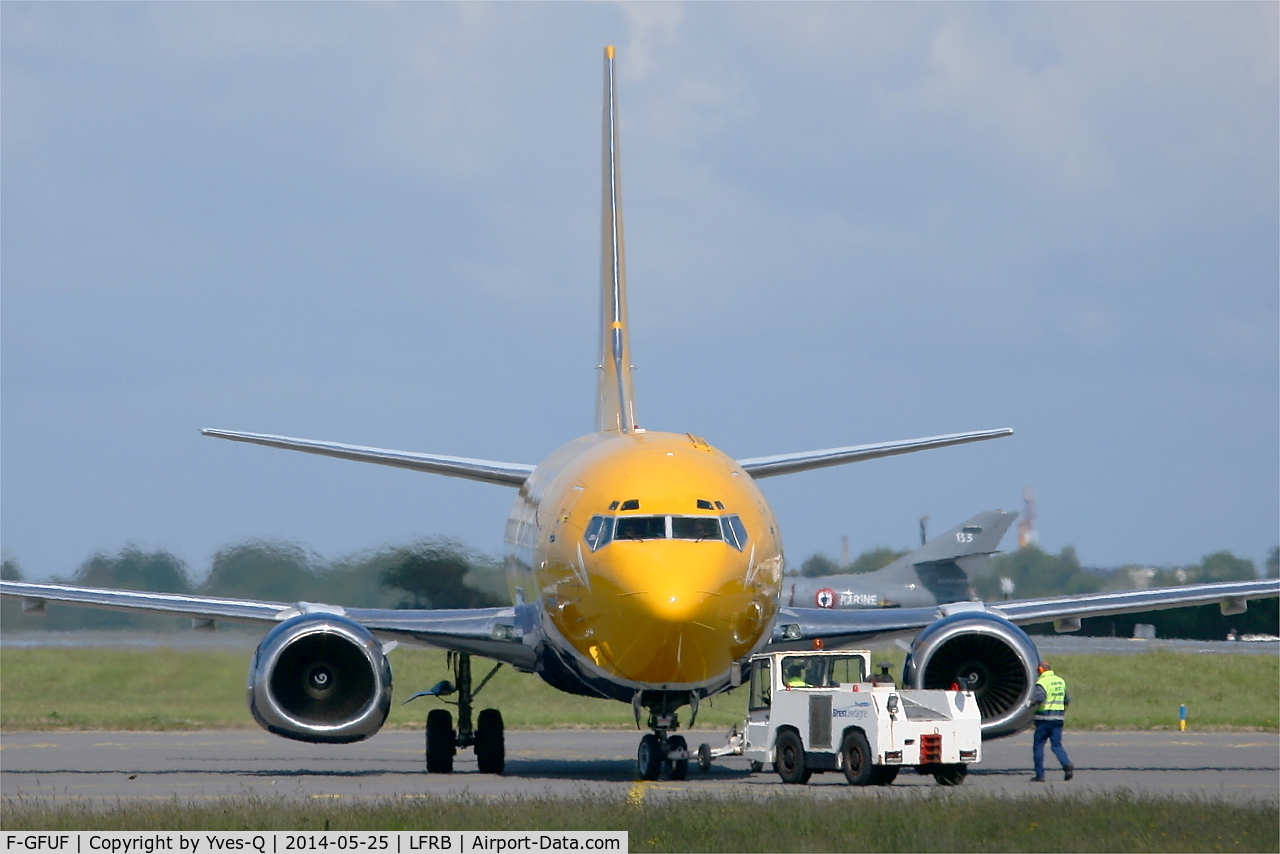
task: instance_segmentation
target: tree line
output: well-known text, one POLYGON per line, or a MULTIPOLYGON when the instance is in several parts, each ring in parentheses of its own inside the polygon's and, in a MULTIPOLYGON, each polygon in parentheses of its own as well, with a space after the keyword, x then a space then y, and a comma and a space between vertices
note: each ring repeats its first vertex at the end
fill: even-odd
MULTIPOLYGON (((374 608, 462 608, 506 605, 509 601, 500 562, 447 539, 437 537, 326 561, 298 544, 257 540, 226 547, 215 554, 198 582, 184 561, 167 551, 127 546, 116 554, 94 553, 70 577, 52 579, 78 585, 285 602, 310 601, 374 608)), ((1068 545, 1055 555, 1033 546, 994 556, 971 580, 976 598, 997 603, 1004 597, 1001 584, 1005 578, 1013 585, 1013 598, 1033 598, 1185 584, 1253 579, 1259 575, 1253 562, 1224 550, 1207 555, 1193 565, 1155 568, 1131 565, 1114 568, 1083 567, 1074 548, 1068 545)), ((1252 603, 1247 614, 1224 617, 1215 605, 1084 620, 1080 634, 1132 636, 1134 623, 1154 623, 1158 636, 1222 640, 1229 631, 1280 634, 1280 609, 1275 598, 1252 603)), ((18 602, 6 601, 0 607, 3 630, 171 629, 189 626, 185 619, 51 605, 46 616, 23 615, 18 602)), ((801 562, 797 574, 812 577, 875 571, 908 552, 881 546, 866 550, 846 566, 818 553, 801 562)), ((1272 548, 1264 569, 1267 577, 1280 577, 1280 549, 1272 548)), ((21 580, 24 574, 15 560, 4 560, 0 572, 4 579, 21 580)))
MULTIPOLYGON (((984 569, 970 578, 975 598, 994 603, 1006 598, 1023 599, 1203 583, 1251 580, 1259 576, 1255 563, 1225 550, 1206 555, 1197 563, 1168 567, 1151 567, 1135 564, 1112 568, 1082 566, 1075 548, 1068 545, 1055 555, 1032 545, 989 558, 984 569), (1013 595, 1006 597, 1001 583, 1012 583, 1013 595)), ((1280 602, 1276 599, 1253 601, 1244 615, 1224 616, 1216 604, 1109 617, 1084 618, 1079 635, 1131 637, 1136 623, 1154 624, 1157 637, 1208 640, 1222 640, 1230 633, 1280 634, 1280 602)), ((868 550, 844 567, 825 555, 815 554, 802 562, 798 574, 810 577, 870 572, 888 565, 909 551, 880 547, 868 550)), ((1271 549, 1263 571, 1267 578, 1280 578, 1280 545, 1271 549)), ((1028 627, 1034 634, 1054 631, 1048 624, 1028 627)))
MULTIPOLYGON (((76 585, 285 602, 312 601, 373 608, 467 608, 509 604, 500 564, 449 539, 427 539, 407 545, 388 547, 328 562, 297 544, 256 540, 219 549, 200 581, 196 581, 185 562, 170 552, 127 546, 117 554, 95 553, 82 563, 71 577, 51 580, 76 585)), ((17 602, 5 601, 0 617, 5 631, 40 629, 69 630, 170 629, 190 624, 184 619, 49 604, 47 616, 23 615, 17 602)), ((6 580, 23 580, 22 570, 15 560, 4 560, 0 572, 6 580)))

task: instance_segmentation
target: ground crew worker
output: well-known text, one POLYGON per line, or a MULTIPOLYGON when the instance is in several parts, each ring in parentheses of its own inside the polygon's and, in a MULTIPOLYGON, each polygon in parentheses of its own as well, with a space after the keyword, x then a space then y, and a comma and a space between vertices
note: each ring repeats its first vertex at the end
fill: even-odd
POLYGON ((786 660, 786 667, 784 683, 788 688, 803 687, 810 687, 804 675, 806 660, 802 658, 798 659, 794 658, 790 658, 786 660))
POLYGON ((1044 783, 1044 747, 1046 740, 1050 743, 1052 751, 1061 764, 1064 772, 1064 780, 1072 780, 1074 773, 1074 767, 1061 743, 1065 713, 1070 701, 1065 681, 1052 670, 1049 662, 1041 660, 1038 666, 1039 677, 1032 695, 1031 703, 1036 706, 1033 751, 1035 775, 1030 781, 1044 783))

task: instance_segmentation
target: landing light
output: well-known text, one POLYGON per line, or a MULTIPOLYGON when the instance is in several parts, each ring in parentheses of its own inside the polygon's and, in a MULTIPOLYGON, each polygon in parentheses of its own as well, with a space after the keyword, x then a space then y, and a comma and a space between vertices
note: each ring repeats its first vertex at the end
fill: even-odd
POLYGON ((511 640, 514 635, 514 629, 511 625, 496 624, 491 631, 491 639, 498 641, 504 641, 511 640))
POLYGON ((785 640, 798 640, 802 637, 801 628, 798 624, 789 624, 782 626, 782 635, 785 640))

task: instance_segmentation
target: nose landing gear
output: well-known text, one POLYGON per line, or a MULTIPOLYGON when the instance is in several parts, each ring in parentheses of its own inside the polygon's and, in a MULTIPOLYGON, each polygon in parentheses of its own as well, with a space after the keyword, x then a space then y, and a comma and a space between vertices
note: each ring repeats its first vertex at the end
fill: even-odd
POLYGON ((457 701, 443 700, 458 707, 458 728, 454 731, 452 714, 446 709, 433 709, 427 716, 425 736, 426 769, 428 773, 451 773, 457 748, 473 747, 480 773, 502 774, 505 767, 505 745, 503 720, 500 711, 491 708, 480 711, 476 727, 472 726, 473 700, 503 664, 498 663, 473 690, 470 654, 450 652, 447 659, 454 672, 454 682, 442 681, 428 690, 414 695, 405 703, 422 696, 442 697, 457 693, 457 701))
POLYGON ((648 723, 653 732, 642 737, 638 750, 636 772, 638 779, 647 781, 658 780, 665 773, 668 779, 677 781, 686 779, 691 755, 684 737, 673 733, 679 726, 678 717, 675 711, 665 712, 652 711, 648 723))

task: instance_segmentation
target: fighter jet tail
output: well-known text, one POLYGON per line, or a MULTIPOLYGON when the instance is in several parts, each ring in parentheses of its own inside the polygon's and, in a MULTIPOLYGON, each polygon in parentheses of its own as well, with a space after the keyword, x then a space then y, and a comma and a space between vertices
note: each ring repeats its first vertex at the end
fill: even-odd
POLYGON ((786 595, 788 606, 831 608, 877 608, 902 606, 905 602, 912 606, 950 603, 969 599, 969 575, 979 569, 991 554, 997 551, 1001 540, 1018 514, 996 510, 983 512, 879 570, 863 573, 795 579, 786 595))
POLYGON ((989 555, 998 551, 1000 542, 1018 513, 995 510, 981 513, 877 571, 858 576, 863 583, 920 584, 936 596, 939 603, 968 599, 969 574, 981 567, 989 555))

